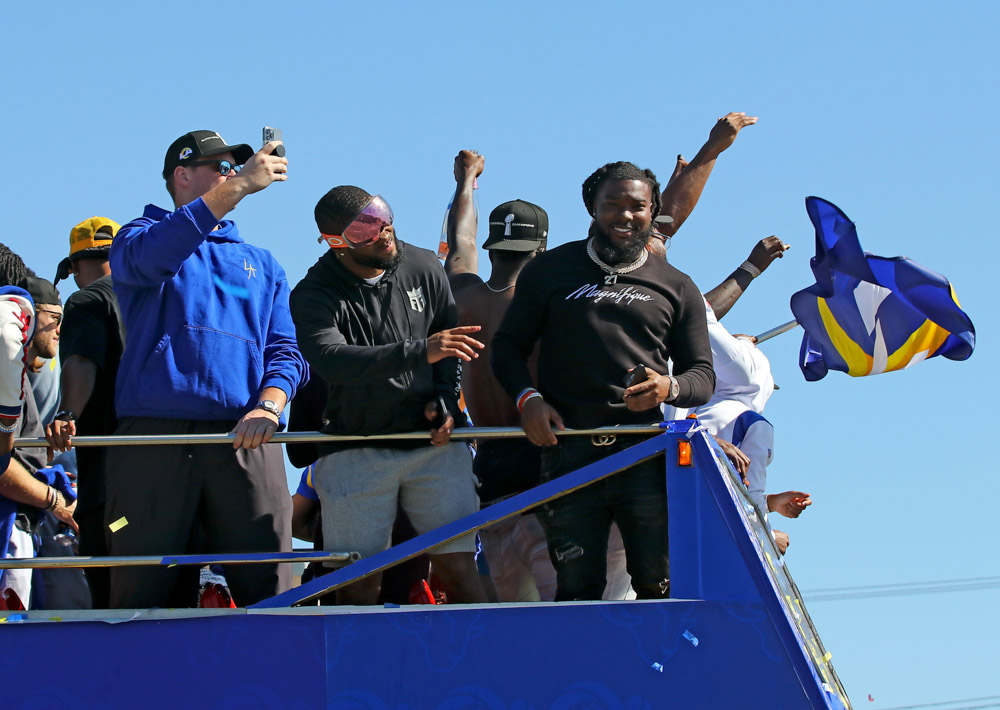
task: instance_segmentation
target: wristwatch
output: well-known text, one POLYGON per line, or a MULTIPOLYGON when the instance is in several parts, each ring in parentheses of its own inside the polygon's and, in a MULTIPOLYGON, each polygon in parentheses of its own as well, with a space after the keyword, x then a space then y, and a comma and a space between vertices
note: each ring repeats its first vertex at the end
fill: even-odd
POLYGON ((668 375, 670 382, 669 394, 665 401, 667 403, 671 402, 678 397, 679 393, 679 383, 677 379, 672 376, 668 375))
POLYGON ((62 410, 57 412, 53 418, 55 420, 71 421, 75 421, 76 417, 72 411, 68 410, 62 410))
POLYGON ((280 418, 281 410, 277 403, 271 400, 261 400, 256 404, 255 408, 262 409, 280 418))

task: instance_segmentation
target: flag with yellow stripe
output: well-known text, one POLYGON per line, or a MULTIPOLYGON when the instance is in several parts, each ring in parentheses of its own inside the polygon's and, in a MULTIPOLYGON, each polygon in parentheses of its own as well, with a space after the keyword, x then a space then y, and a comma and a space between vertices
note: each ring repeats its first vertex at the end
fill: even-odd
POLYGON ((808 197, 805 204, 816 231, 816 255, 810 262, 817 283, 792 295, 791 308, 796 319, 805 331, 800 351, 800 366, 806 379, 812 381, 822 379, 831 369, 845 372, 852 376, 863 376, 904 369, 931 357, 940 356, 955 360, 967 359, 975 348, 975 330, 969 317, 961 308, 953 288, 946 278, 904 257, 881 257, 862 251, 855 226, 838 207, 818 197, 808 197))

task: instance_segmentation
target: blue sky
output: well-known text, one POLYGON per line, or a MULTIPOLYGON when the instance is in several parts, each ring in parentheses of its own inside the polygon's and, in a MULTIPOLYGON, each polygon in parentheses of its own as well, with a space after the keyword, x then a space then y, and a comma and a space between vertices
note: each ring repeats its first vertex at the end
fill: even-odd
MULTIPOLYGON (((781 388, 766 412, 776 428, 776 455, 768 488, 810 491, 816 503, 801 518, 785 525, 793 540, 787 563, 802 589, 998 576, 996 506, 1000 491, 991 443, 997 392, 994 300, 997 258, 995 208, 998 97, 994 49, 1000 12, 996 3, 740 3, 727 1, 678 7, 671 3, 321 3, 20 4, 5 9, 5 114, 8 139, 1 197, 10 246, 50 279, 67 248, 70 226, 96 213, 126 223, 149 202, 169 205, 160 174, 166 145, 188 129, 217 129, 228 141, 258 144, 263 124, 284 129, 291 179, 245 199, 233 214, 247 240, 273 250, 294 285, 321 253, 311 212, 316 200, 333 185, 351 183, 384 195, 394 208, 401 238, 433 248, 453 183, 451 161, 459 148, 477 148, 487 159, 479 193, 482 210, 519 197, 547 208, 552 245, 583 237, 589 220, 580 198, 581 181, 604 162, 626 158, 667 177, 678 152, 691 159, 717 117, 735 109, 761 117, 720 160, 700 204, 674 240, 669 259, 707 291, 727 275, 762 237, 777 233, 793 248, 753 286, 724 322, 734 332, 759 332, 790 319, 788 296, 809 284, 813 238, 802 200, 813 193, 836 203, 856 222, 863 247, 882 256, 905 255, 949 277, 978 331, 978 349, 967 363, 933 360, 908 371, 855 380, 835 372, 819 383, 805 383, 796 365, 800 331, 764 345, 781 388)), ((881 708, 1000 694, 993 666, 1000 616, 997 587, 983 591, 812 603, 810 612, 856 707, 881 708)))

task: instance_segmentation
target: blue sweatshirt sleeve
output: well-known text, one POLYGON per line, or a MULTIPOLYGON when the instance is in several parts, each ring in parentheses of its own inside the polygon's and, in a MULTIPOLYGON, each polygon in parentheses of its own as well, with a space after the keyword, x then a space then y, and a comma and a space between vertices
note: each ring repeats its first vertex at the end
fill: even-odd
POLYGON ((295 329, 291 316, 289 306, 290 293, 283 269, 275 263, 275 288, 272 308, 265 339, 263 351, 264 374, 260 388, 275 387, 282 389, 290 401, 298 389, 308 381, 308 368, 305 360, 297 345, 295 329))
POLYGON ((151 213, 161 212, 158 208, 150 204, 142 217, 127 224, 119 230, 112 243, 109 260, 116 284, 134 287, 145 287, 164 283, 176 275, 184 261, 194 253, 219 222, 200 197, 189 204, 179 208, 172 213, 163 213, 162 218, 154 219, 151 213))

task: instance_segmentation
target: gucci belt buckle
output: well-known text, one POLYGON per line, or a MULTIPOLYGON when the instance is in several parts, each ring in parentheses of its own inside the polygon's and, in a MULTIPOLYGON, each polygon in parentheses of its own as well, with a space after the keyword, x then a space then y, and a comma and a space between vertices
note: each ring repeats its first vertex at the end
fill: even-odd
POLYGON ((602 434, 598 435, 591 435, 591 445, 599 447, 613 445, 616 441, 616 436, 613 434, 602 434))

